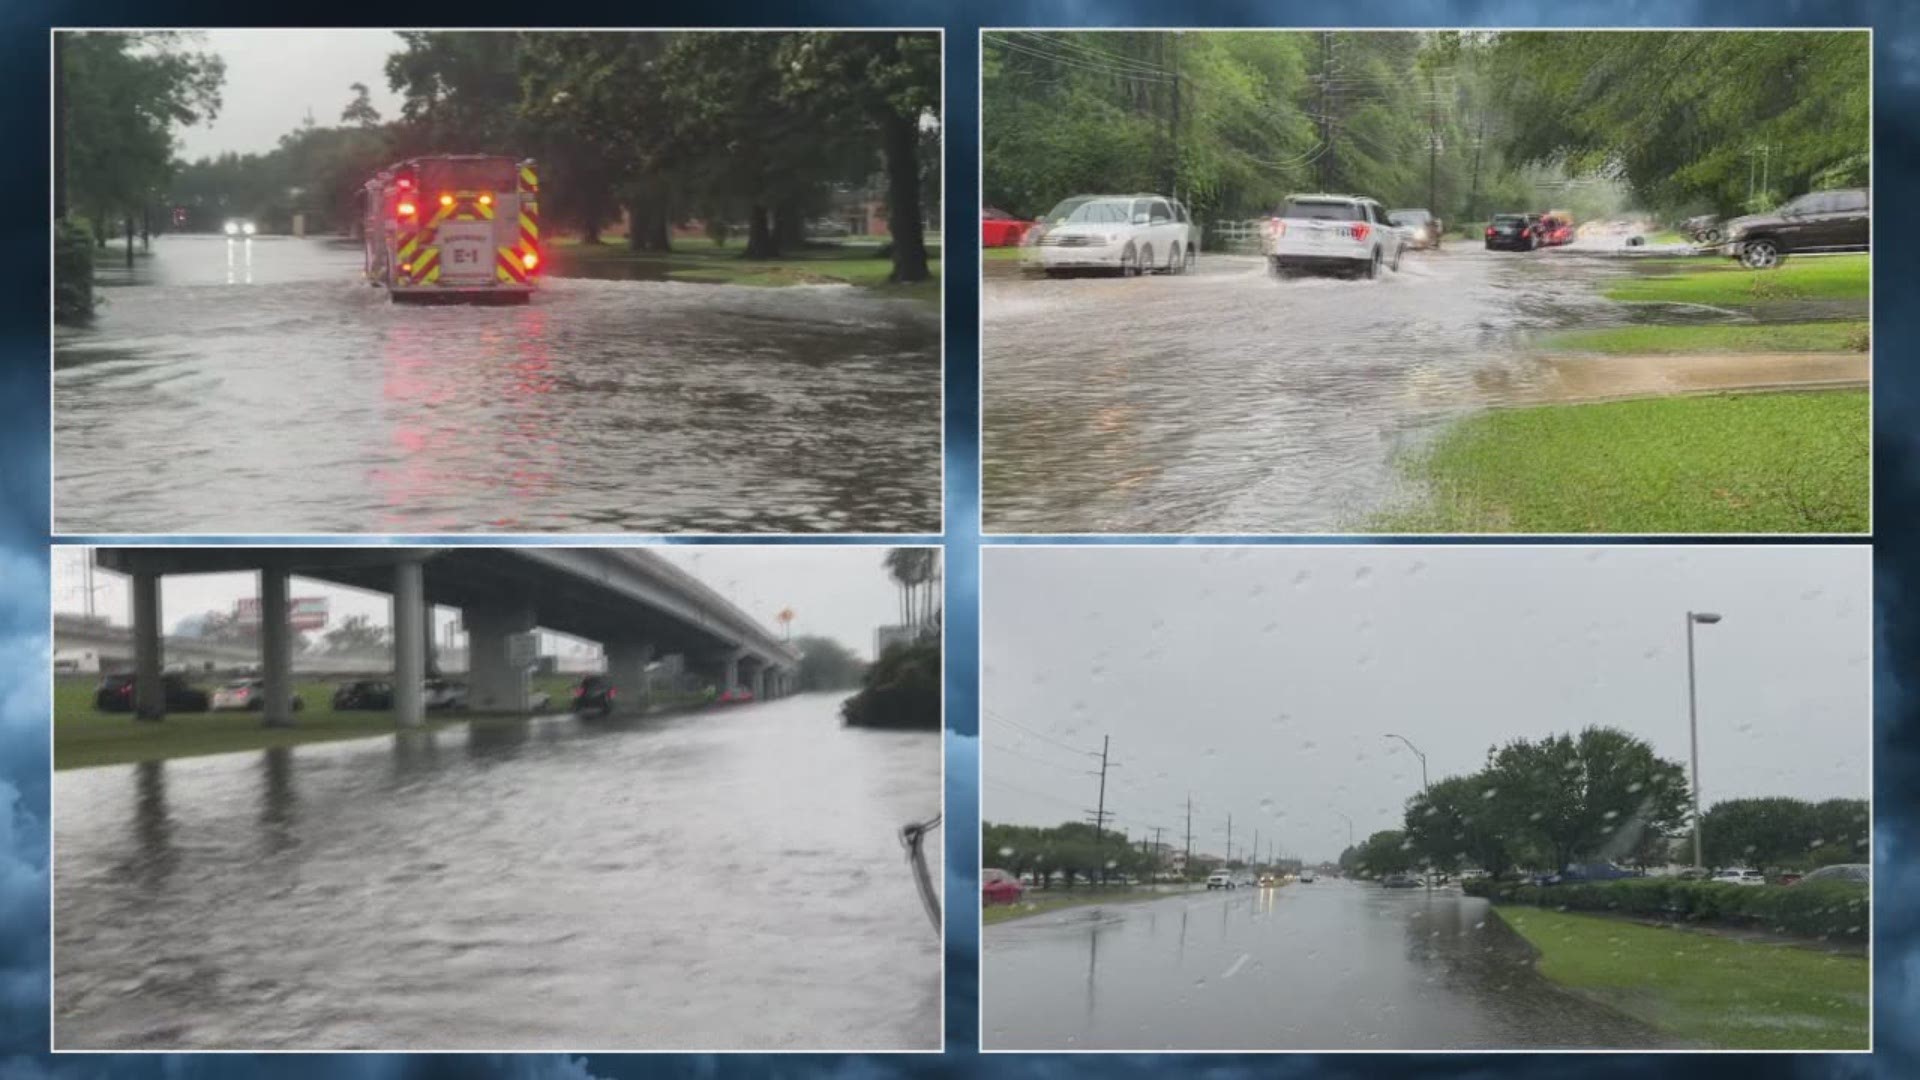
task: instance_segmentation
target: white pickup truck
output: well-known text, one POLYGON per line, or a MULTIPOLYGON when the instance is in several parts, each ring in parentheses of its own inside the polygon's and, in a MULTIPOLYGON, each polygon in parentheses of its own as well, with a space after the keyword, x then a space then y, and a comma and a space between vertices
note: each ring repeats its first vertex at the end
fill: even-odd
POLYGON ((1409 232, 1389 222, 1387 209, 1373 199, 1356 196, 1321 194, 1292 195, 1267 222, 1260 242, 1273 273, 1286 277, 1307 270, 1332 270, 1376 279, 1384 266, 1397 272, 1410 238, 1409 232))

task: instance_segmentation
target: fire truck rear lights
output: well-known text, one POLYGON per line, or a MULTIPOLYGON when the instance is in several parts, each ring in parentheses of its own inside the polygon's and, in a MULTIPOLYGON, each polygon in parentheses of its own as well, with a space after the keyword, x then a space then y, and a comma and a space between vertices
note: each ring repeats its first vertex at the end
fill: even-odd
POLYGON ((453 205, 454 199, 452 195, 443 193, 439 198, 439 202, 442 207, 448 207, 453 205))
POLYGON ((522 262, 525 269, 532 270, 537 266, 539 260, 537 255, 532 252, 527 252, 522 255, 522 262))
POLYGON ((478 198, 479 205, 484 206, 491 206, 493 201, 491 195, 482 193, 478 198))

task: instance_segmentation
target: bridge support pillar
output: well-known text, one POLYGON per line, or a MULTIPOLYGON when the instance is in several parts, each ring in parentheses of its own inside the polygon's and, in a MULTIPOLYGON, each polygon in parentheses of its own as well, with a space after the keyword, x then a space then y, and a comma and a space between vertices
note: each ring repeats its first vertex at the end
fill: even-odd
POLYGON ((522 714, 530 712, 531 670, 528 665, 514 663, 510 652, 514 636, 533 632, 536 617, 530 607, 520 607, 495 610, 467 609, 461 614, 468 637, 468 702, 471 709, 484 712, 522 714))
POLYGON ((259 570, 260 614, 260 633, 264 702, 262 708, 264 726, 286 727, 294 725, 290 699, 293 693, 291 636, 289 622, 289 574, 283 566, 269 564, 259 570))
POLYGON ((725 694, 738 689, 740 685, 739 674, 742 655, 738 650, 716 654, 713 660, 715 676, 715 694, 725 694))
POLYGON ((624 711, 645 712, 650 705, 651 691, 648 667, 653 661, 655 650, 652 645, 638 642, 604 642, 608 675, 619 695, 617 701, 624 711))
POLYGON ((134 570, 131 576, 133 653, 135 666, 134 717, 143 720, 161 720, 165 713, 160 605, 160 574, 150 570, 134 570))
POLYGON ((418 558, 404 558, 395 566, 392 602, 392 636, 394 656, 394 704, 397 724, 402 727, 418 727, 424 722, 424 682, 426 678, 426 636, 428 631, 424 595, 424 568, 418 558))

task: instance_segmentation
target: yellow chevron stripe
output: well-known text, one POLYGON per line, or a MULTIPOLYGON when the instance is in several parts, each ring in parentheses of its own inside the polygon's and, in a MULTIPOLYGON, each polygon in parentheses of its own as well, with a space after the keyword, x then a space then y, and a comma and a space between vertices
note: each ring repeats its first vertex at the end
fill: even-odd
POLYGON ((519 217, 519 224, 522 231, 532 237, 538 238, 538 224, 535 218, 523 210, 519 217))

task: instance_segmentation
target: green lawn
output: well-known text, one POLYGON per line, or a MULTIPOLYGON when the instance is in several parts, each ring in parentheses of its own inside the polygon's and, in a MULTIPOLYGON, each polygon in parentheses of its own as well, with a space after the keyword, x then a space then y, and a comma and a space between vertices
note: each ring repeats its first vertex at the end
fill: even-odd
POLYGON ((1078 906, 1148 901, 1180 895, 1180 891, 1134 886, 1118 886, 1106 888, 1083 886, 1071 890, 1057 887, 1046 890, 1029 889, 1018 903, 983 906, 982 923, 990 925, 1078 906))
POLYGON ((1018 262, 1022 255, 1023 249, 1017 246, 982 248, 983 257, 987 262, 1018 262))
POLYGON ((1621 302, 1670 302, 1730 306, 1750 306, 1785 300, 1826 299, 1866 299, 1869 294, 1870 265, 1867 254, 1788 259, 1775 269, 1760 271, 1726 269, 1629 277, 1606 287, 1605 297, 1621 302))
POLYGON ((1467 418, 1445 432, 1427 452, 1404 459, 1401 466, 1428 491, 1423 505, 1383 515, 1373 528, 1386 532, 1663 533, 1764 532, 1865 532, 1869 525, 1869 394, 1864 389, 1675 397, 1494 411, 1467 418))
POLYGON ((576 271, 585 271, 584 276, 603 276, 592 271, 622 264, 640 271, 635 277, 654 275, 667 280, 765 287, 839 283, 869 288, 880 294, 938 303, 941 248, 936 239, 929 239, 931 279, 910 285, 889 284, 891 260, 879 256, 879 243, 815 244, 771 260, 743 259, 744 241, 735 238, 718 247, 705 238, 676 239, 672 253, 632 252, 622 243, 584 244, 572 238, 555 241, 552 248, 556 275, 565 277, 576 271))
POLYGON ((1690 325, 1686 326, 1638 325, 1559 333, 1542 338, 1541 346, 1552 351, 1629 355, 1704 353, 1867 352, 1870 342, 1870 323, 1864 319, 1823 322, 1779 324, 1690 325))
POLYGON ((1535 967, 1548 979, 1600 1000, 1687 1042, 1723 1049, 1867 1049, 1871 987, 1869 965, 1865 956, 1839 955, 1797 945, 1744 941, 1693 931, 1642 925, 1618 919, 1517 906, 1499 906, 1498 914, 1542 954, 1535 967))
MULTIPOLYGON (((338 681, 297 680, 295 688, 304 703, 291 728, 266 728, 256 712, 174 713, 157 723, 134 720, 129 713, 101 713, 92 707, 96 678, 61 676, 54 687, 54 768, 63 769, 203 755, 389 734, 399 730, 391 712, 333 712, 330 697, 338 681)), ((565 709, 573 676, 536 676, 533 687, 547 692, 555 709, 565 709)), ((426 731, 466 722, 465 714, 429 714, 426 731)), ((222 680, 208 678, 193 683, 210 690, 222 680)))

